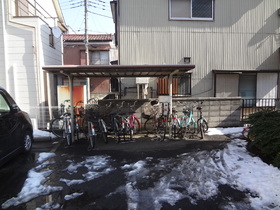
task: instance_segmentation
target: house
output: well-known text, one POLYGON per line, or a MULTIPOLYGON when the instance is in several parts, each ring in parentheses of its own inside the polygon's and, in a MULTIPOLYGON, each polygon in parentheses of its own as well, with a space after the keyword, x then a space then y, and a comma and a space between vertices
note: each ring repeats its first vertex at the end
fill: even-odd
MULTIPOLYGON (((265 1, 261 0, 155 0, 113 0, 111 4, 112 12, 116 26, 116 34, 119 53, 119 64, 124 65, 157 64, 182 64, 187 63, 194 64, 197 68, 183 77, 175 78, 178 85, 173 92, 173 96, 210 97, 232 97, 239 96, 245 99, 256 99, 279 98, 280 92, 280 0, 265 1)), ((140 81, 136 78, 122 78, 122 96, 126 98, 125 89, 136 89, 138 84, 145 85, 151 97, 168 93, 166 79, 162 78, 154 79, 150 78, 140 81)), ((135 90, 134 97, 138 94, 135 90)), ((129 97, 133 97, 130 93, 129 97)))
MULTIPOLYGON (((76 101, 83 100, 94 97, 100 98, 109 97, 115 97, 115 95, 118 95, 118 78, 100 77, 93 78, 74 79, 74 89, 77 89, 74 93, 78 97, 74 97, 76 101), (90 81, 89 87, 87 87, 87 82, 90 81), (90 97, 86 97, 88 93, 90 97), (80 91, 78 90, 80 87, 80 91)), ((113 63, 117 58, 117 50, 113 42, 114 35, 110 34, 88 34, 89 63, 89 65, 109 65, 113 63)), ((86 60, 85 35, 81 34, 63 34, 63 44, 64 52, 63 57, 64 61, 64 65, 86 65, 86 60)), ((64 79, 64 85, 59 87, 59 92, 66 88, 68 92, 68 79, 64 79)), ((67 99, 63 97, 59 97, 60 100, 67 99)), ((69 93, 64 97, 69 97, 69 93)))
POLYGON ((42 66, 47 65, 60 65, 63 63, 62 46, 62 33, 67 31, 61 11, 57 0, 50 1, 40 0, 32 1, 22 0, 3 0, 0 4, 0 14, 1 18, 0 27, 0 75, 0 86, 5 87, 15 99, 21 108, 30 113, 35 128, 41 124, 45 124, 45 119, 41 114, 46 110, 45 106, 54 103, 54 97, 47 93, 47 81, 53 82, 55 80, 53 75, 48 76, 42 72, 42 66))

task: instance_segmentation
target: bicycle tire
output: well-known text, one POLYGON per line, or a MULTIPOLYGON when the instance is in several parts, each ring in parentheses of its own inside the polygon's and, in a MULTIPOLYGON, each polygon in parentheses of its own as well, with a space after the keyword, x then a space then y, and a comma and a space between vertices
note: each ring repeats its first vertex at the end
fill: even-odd
POLYGON ((57 137, 59 138, 63 138, 64 137, 63 132, 64 134, 64 127, 65 127, 63 118, 56 118, 52 120, 50 124, 50 129, 53 134, 57 137))
POLYGON ((179 132, 180 128, 178 120, 177 121, 176 119, 175 124, 173 120, 171 132, 171 137, 174 139, 179 136, 179 132))
MULTIPOLYGON (((208 130, 209 129, 207 121, 203 119, 204 120, 200 120, 200 118, 197 122, 197 126, 199 123, 200 122, 202 121, 202 129, 205 134, 208 130)), ((199 129, 199 126, 198 127, 199 129)))
POLYGON ((88 138, 89 142, 88 151, 93 150, 95 146, 96 139, 96 135, 90 135, 88 138))
POLYGON ((198 120, 197 122, 198 130, 199 134, 200 132, 201 139, 204 139, 204 132, 203 123, 204 125, 203 120, 198 120))
POLYGON ((71 146, 72 144, 71 133, 67 133, 66 136, 66 142, 67 146, 71 146))
POLYGON ((166 134, 167 127, 166 124, 168 123, 163 121, 165 120, 164 117, 160 117, 162 118, 159 118, 157 130, 157 135, 159 139, 159 141, 164 141, 166 134))
POLYGON ((150 134, 155 133, 157 129, 156 124, 157 123, 155 123, 153 118, 149 118, 151 119, 147 119, 144 124, 144 128, 147 133, 150 134))
POLYGON ((106 125, 103 119, 100 119, 100 131, 101 133, 100 134, 103 141, 107 144, 108 142, 108 135, 106 129, 106 125))
POLYGON ((132 129, 132 135, 135 135, 139 133, 140 131, 140 123, 138 119, 134 117, 132 123, 131 124, 133 125, 131 129, 132 129))
POLYGON ((120 135, 120 128, 119 123, 117 118, 114 118, 114 131, 116 143, 119 143, 121 138, 120 135))
POLYGON ((191 123, 187 123, 186 130, 187 134, 188 133, 194 134, 196 131, 196 127, 195 122, 189 122, 191 123))

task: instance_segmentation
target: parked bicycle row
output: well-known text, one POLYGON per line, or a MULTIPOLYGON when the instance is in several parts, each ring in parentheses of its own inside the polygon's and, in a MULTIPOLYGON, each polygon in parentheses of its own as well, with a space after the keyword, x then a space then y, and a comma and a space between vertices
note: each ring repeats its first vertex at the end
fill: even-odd
POLYGON ((174 139, 178 138, 182 139, 186 139, 190 138, 189 133, 191 136, 199 134, 203 140, 205 134, 208 130, 208 123, 206 119, 202 113, 202 106, 203 102, 202 101, 191 104, 177 102, 173 108, 171 114, 169 108, 169 103, 161 103, 161 104, 157 101, 152 101, 151 103, 152 107, 151 111, 149 115, 142 113, 142 117, 146 119, 144 124, 144 128, 148 134, 152 133, 156 133, 159 140, 164 140, 167 133, 169 132, 171 134, 170 138, 174 139), (193 112, 194 107, 199 112, 199 116, 197 120, 195 120, 193 112), (178 114, 178 107, 182 108, 181 115, 178 114))
MULTIPOLYGON (((119 103, 114 103, 110 102, 101 106, 96 98, 91 98, 84 107, 82 101, 80 101, 73 107, 74 111, 74 130, 72 127, 69 100, 65 100, 63 104, 60 107, 58 116, 51 121, 50 126, 51 132, 59 138, 65 138, 67 146, 71 146, 73 141, 82 139, 84 138, 88 140, 88 150, 92 150, 95 146, 96 140, 101 140, 108 144, 108 135, 114 138, 117 143, 128 140, 134 140, 134 135, 138 134, 141 129, 141 124, 135 113, 137 101, 131 102, 127 102, 123 101, 119 103), (74 134, 72 136, 72 129, 74 134)), ((144 126, 142 129, 146 134, 155 134, 156 140, 161 141, 165 141, 167 133, 171 133, 171 138, 179 138, 188 139, 188 134, 193 135, 200 134, 202 139, 204 138, 204 134, 208 129, 208 125, 207 121, 202 114, 202 102, 195 102, 192 106, 182 103, 177 103, 172 109, 170 114, 170 103, 160 103, 156 100, 150 102, 149 114, 142 113, 141 117, 145 119, 144 126), (193 111, 194 107, 198 110, 199 114, 198 120, 194 120, 193 111), (178 114, 177 107, 181 107, 184 106, 181 117, 178 114)))
POLYGON ((74 108, 74 114, 75 112, 74 120, 75 124, 74 129, 74 139, 71 139, 71 135, 72 136, 70 107, 65 105, 69 100, 64 101, 60 108, 60 116, 52 120, 50 126, 52 133, 58 137, 66 139, 67 146, 71 146, 73 141, 78 139, 84 138, 88 139, 89 144, 88 149, 90 150, 94 148, 97 139, 102 140, 106 143, 108 142, 108 135, 113 135, 117 143, 121 141, 129 140, 133 140, 133 136, 139 132, 140 127, 140 123, 139 119, 135 116, 135 109, 136 101, 132 104, 127 103, 125 106, 124 102, 117 104, 113 107, 111 103, 101 106, 96 98, 91 98, 88 102, 85 107, 76 105, 74 108))

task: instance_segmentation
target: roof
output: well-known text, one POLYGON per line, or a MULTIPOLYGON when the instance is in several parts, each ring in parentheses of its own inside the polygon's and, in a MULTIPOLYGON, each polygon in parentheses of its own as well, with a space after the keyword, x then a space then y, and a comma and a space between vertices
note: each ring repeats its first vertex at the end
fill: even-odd
MULTIPOLYGON (((88 36, 88 40, 91 41, 112 41, 113 39, 113 35, 111 34, 89 34, 88 36)), ((69 42, 84 41, 85 39, 85 35, 83 34, 63 34, 63 41, 71 41, 69 42)))
POLYGON ((43 69, 48 72, 63 76, 84 77, 163 77, 171 75, 178 76, 182 76, 190 70, 195 68, 195 65, 190 65, 186 64, 182 65, 176 64, 174 65, 87 65, 89 66, 81 65, 70 65, 48 66, 44 66, 43 69))

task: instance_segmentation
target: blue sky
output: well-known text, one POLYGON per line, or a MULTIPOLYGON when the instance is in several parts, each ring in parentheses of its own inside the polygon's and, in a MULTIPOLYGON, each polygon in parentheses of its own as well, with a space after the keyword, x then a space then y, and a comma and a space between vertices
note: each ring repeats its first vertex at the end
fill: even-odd
MULTIPOLYGON (((111 12, 110 5, 110 0, 88 0, 88 34, 107 34, 114 33, 114 25, 111 12)), ((85 15, 84 0, 59 0, 60 6, 66 23, 70 28, 74 31, 71 33, 83 34, 85 31, 85 15)))

